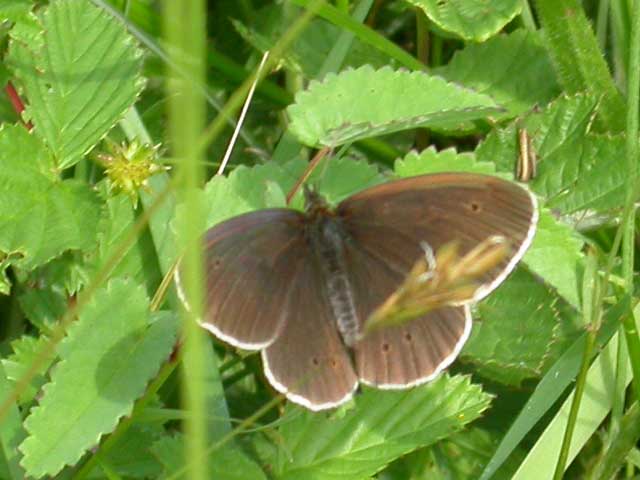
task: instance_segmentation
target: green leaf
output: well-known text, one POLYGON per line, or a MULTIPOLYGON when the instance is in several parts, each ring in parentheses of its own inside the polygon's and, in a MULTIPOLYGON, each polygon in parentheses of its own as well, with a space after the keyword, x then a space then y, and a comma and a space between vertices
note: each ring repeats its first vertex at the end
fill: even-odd
POLYGON ((7 21, 16 22, 27 16, 33 6, 32 2, 29 0, 4 0, 0 7, 0 21, 7 21))
POLYGON ((432 146, 419 153, 414 151, 410 152, 402 159, 397 160, 394 167, 395 173, 402 177, 406 177, 431 173, 446 172, 469 172, 482 174, 495 175, 495 165, 490 162, 477 162, 473 153, 459 153, 451 148, 439 152, 432 146))
POLYGON ((66 465, 75 464, 86 450, 98 443, 101 435, 113 431, 121 417, 130 413, 134 402, 144 391, 147 384, 170 354, 175 341, 177 326, 173 316, 163 312, 155 313, 150 320, 144 289, 128 281, 114 280, 98 291, 85 307, 80 316, 70 327, 66 338, 59 346, 60 361, 52 371, 51 380, 44 388, 44 395, 39 405, 32 410, 24 424, 30 436, 19 446, 24 455, 21 463, 29 475, 37 478, 47 475, 54 475, 66 465))
POLYGON ((547 199, 547 206, 568 214, 587 209, 602 211, 621 206, 624 199, 624 184, 626 176, 623 157, 619 153, 624 147, 624 136, 595 135, 588 133, 592 125, 597 100, 587 95, 578 95, 571 97, 562 97, 539 113, 532 114, 518 125, 511 125, 505 129, 493 131, 477 149, 478 159, 495 161, 501 171, 513 171, 518 153, 517 128, 526 128, 532 140, 532 146, 537 158, 537 175, 529 184, 530 188, 539 195, 547 199))
POLYGON ((75 164, 102 138, 133 103, 142 89, 143 83, 140 73, 142 56, 122 24, 89 2, 81 2, 70 0, 58 0, 43 11, 41 18, 44 44, 34 45, 14 39, 11 45, 8 61, 24 87, 28 104, 26 115, 35 125, 34 131, 46 144, 54 157, 56 167, 63 169, 75 164))
POLYGON ((358 19, 353 18, 342 10, 326 2, 322 2, 316 3, 312 0, 291 0, 291 3, 308 9, 312 6, 317 16, 321 17, 344 31, 350 32, 369 47, 373 47, 391 59, 393 59, 403 66, 412 70, 420 70, 425 66, 413 56, 401 47, 385 36, 380 34, 358 19))
MULTIPOLYGON (((11 403, 7 407, 0 424, 0 475, 8 480, 20 480, 25 478, 24 472, 19 464, 20 457, 18 451, 18 446, 24 438, 26 434, 23 427, 22 420, 18 407, 15 403, 11 403)), ((4 362, 0 367, 0 398, 6 399, 11 395, 14 385, 10 382, 6 373, 4 362)))
POLYGON ((520 13, 522 7, 520 0, 404 0, 421 9, 431 21, 444 31, 456 34, 465 40, 482 42, 498 32, 517 15, 520 13))
MULTIPOLYGON (((306 166, 302 159, 296 159, 282 166, 271 163, 250 168, 241 166, 232 171, 228 177, 215 176, 205 185, 203 200, 206 206, 207 216, 206 226, 210 227, 230 217, 261 208, 276 207, 284 207, 286 203, 286 195, 289 189, 293 187, 306 166)), ((177 210, 176 217, 180 219, 184 205, 180 205, 177 210)))
POLYGON ((559 148, 556 156, 547 159, 557 166, 551 170, 545 169, 540 171, 539 179, 549 188, 554 190, 558 193, 548 199, 547 205, 566 213, 571 213, 587 209, 603 211, 622 206, 625 198, 625 183, 627 178, 625 157, 619 154, 624 150, 625 140, 623 135, 603 136, 587 135, 579 142, 566 144, 559 148))
POLYGON ((521 29, 509 34, 496 36, 483 43, 470 43, 463 49, 455 53, 451 61, 445 66, 434 69, 433 73, 441 76, 447 80, 473 89, 479 93, 487 94, 507 110, 501 117, 518 115, 536 106, 544 105, 559 94, 559 87, 555 80, 555 74, 548 56, 538 32, 521 29))
MULTIPOLYGON (((209 478, 220 480, 260 480, 268 478, 257 464, 248 457, 243 451, 231 444, 227 444, 213 452, 208 458, 209 478)), ((166 436, 155 443, 152 447, 153 453, 164 466, 164 475, 177 479, 186 478, 185 464, 184 460, 185 442, 184 435, 179 434, 171 437, 166 436), (183 474, 178 474, 179 470, 183 474)))
POLYGON ((470 338, 463 350, 463 357, 477 365, 480 374, 495 381, 510 385, 519 385, 524 379, 541 377, 544 363, 548 361, 551 346, 573 340, 577 333, 577 328, 574 324, 576 317, 576 312, 543 283, 539 281, 523 269, 517 269, 495 292, 477 306, 476 321, 470 338))
POLYGON ((538 275, 548 284, 554 287, 558 293, 576 309, 581 311, 581 304, 580 293, 582 273, 584 265, 584 256, 582 252, 584 241, 572 228, 555 219, 547 209, 541 209, 537 230, 531 246, 525 255, 524 261, 529 268, 538 275))
MULTIPOLYGON (((104 200, 104 208, 98 226, 98 249, 96 261, 96 268, 100 268, 106 262, 112 260, 112 256, 118 252, 123 242, 131 232, 131 230, 137 219, 130 197, 123 193, 114 196, 107 193, 106 185, 102 182, 101 195, 104 200)), ((144 249, 141 237, 121 258, 111 274, 114 277, 128 277, 141 284, 149 280, 153 283, 156 279, 145 270, 145 264, 153 264, 155 260, 155 251, 151 248, 144 249)))
POLYGON ((598 99, 587 95, 575 95, 570 97, 562 96, 540 111, 536 111, 515 123, 511 124, 504 128, 492 130, 476 149, 476 154, 479 161, 493 161, 501 172, 514 172, 519 149, 517 137, 519 128, 526 129, 531 139, 532 147, 536 154, 537 160, 538 176, 528 184, 539 196, 548 197, 556 194, 558 190, 546 186, 539 178, 544 176, 545 170, 558 170, 562 167, 547 158, 552 158, 561 147, 567 143, 578 142, 586 135, 591 125, 598 99))
POLYGON ((52 172, 53 165, 51 159, 34 136, 30 134, 21 126, 6 126, 0 130, 0 252, 10 255, 22 256, 20 260, 9 262, 26 269, 32 269, 59 255, 66 250, 90 248, 94 243, 97 220, 96 213, 100 206, 97 196, 87 185, 73 180, 59 180, 52 172))
POLYGON ((144 424, 134 423, 119 440, 114 448, 101 456, 100 464, 107 467, 110 471, 127 478, 159 478, 162 471, 162 466, 153 453, 152 444, 162 438, 164 430, 160 424, 144 424))
MULTIPOLYGON (((381 480, 420 480, 477 479, 484 465, 490 457, 495 448, 498 432, 489 431, 476 427, 471 427, 454 434, 430 447, 425 448, 401 458, 377 477, 381 480)), ((499 476, 495 478, 505 478, 499 476)))
MULTIPOLYGON (((307 184, 316 186, 326 200, 331 204, 335 204, 358 191, 375 185, 383 182, 387 179, 380 172, 377 167, 362 160, 358 160, 347 156, 339 158, 329 158, 325 160, 325 164, 320 166, 314 170, 307 181, 307 184)), ((302 189, 298 194, 299 204, 302 208, 302 189)))
MULTIPOLYGON (((34 337, 29 335, 25 335, 11 342, 12 353, 1 360, 2 365, 7 378, 13 385, 24 377, 43 350, 44 346, 50 341, 48 337, 42 334, 38 337, 34 337)), ((34 374, 30 379, 29 383, 18 399, 19 403, 24 404, 32 401, 40 390, 47 380, 45 374, 52 362, 52 358, 51 360, 44 362, 39 371, 34 374)))
POLYGON ((439 77, 420 72, 395 71, 389 68, 375 70, 368 65, 354 70, 349 69, 337 75, 328 74, 322 82, 312 81, 307 90, 296 95, 296 102, 287 109, 291 119, 290 130, 302 142, 311 146, 323 145, 332 147, 360 139, 428 125, 442 124, 451 125, 485 117, 490 114, 499 112, 500 108, 490 97, 445 81, 439 77))
POLYGON ((23 313, 30 322, 42 332, 48 333, 54 328, 54 324, 61 318, 66 311, 73 295, 77 294, 88 281, 89 271, 82 254, 75 252, 67 252, 30 272, 25 275, 19 275, 18 300, 23 313))
POLYGON ((356 407, 348 411, 340 410, 329 417, 295 408, 300 414, 285 422, 280 429, 282 448, 285 453, 275 467, 276 478, 289 480, 296 479, 317 480, 339 479, 344 480, 369 478, 395 459, 415 449, 429 445, 459 430, 478 417, 489 405, 491 397, 463 376, 450 377, 445 374, 428 384, 405 391, 379 391, 367 389, 357 398, 356 407))
MULTIPOLYGON (((322 72, 324 64, 342 33, 337 27, 325 21, 318 19, 313 19, 282 57, 280 61, 285 64, 287 69, 303 75, 307 78, 317 78, 322 72)), ((281 4, 269 4, 257 12, 257 20, 253 26, 248 26, 236 20, 232 20, 234 27, 244 40, 260 52, 271 50, 277 42, 284 34, 288 25, 287 16, 291 16, 291 8, 281 4)), ((352 42, 344 60, 343 66, 357 67, 368 64, 378 68, 389 64, 389 57, 378 50, 363 43, 357 38, 352 38, 352 42)))

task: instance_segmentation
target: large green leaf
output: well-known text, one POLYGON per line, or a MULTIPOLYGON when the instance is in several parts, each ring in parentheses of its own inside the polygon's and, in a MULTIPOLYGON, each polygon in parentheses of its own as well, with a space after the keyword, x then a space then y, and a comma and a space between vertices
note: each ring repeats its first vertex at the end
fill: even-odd
POLYGON ((511 34, 497 36, 479 44, 475 43, 468 44, 465 48, 457 52, 448 64, 433 71, 447 80, 472 88, 477 92, 489 95, 507 110, 501 117, 518 115, 535 106, 544 105, 559 94, 559 89, 550 60, 538 33, 527 30, 517 30, 511 34))
POLYGON ((113 430, 122 416, 130 414, 134 402, 144 391, 147 384, 170 354, 177 334, 177 325, 172 315, 162 312, 149 316, 148 303, 144 289, 128 281, 114 280, 94 295, 82 312, 79 319, 72 324, 65 339, 59 346, 60 361, 54 368, 39 405, 32 410, 24 424, 30 436, 19 446, 24 455, 21 463, 29 475, 37 478, 47 475, 54 475, 65 466, 76 463, 86 450, 97 444, 101 436, 113 430))
POLYGON ((576 312, 560 298, 548 287, 523 269, 517 269, 509 279, 477 307, 476 318, 472 334, 462 353, 463 357, 477 365, 479 373, 492 380, 511 385, 519 385, 524 379, 540 377, 546 363, 550 361, 550 356, 557 358, 558 350, 555 346, 565 344, 577 335, 576 312))
POLYGON ((143 83, 140 73, 142 57, 123 25, 103 11, 90 3, 71 0, 59 0, 44 9, 41 18, 43 44, 31 44, 14 37, 7 60, 24 87, 28 104, 26 115, 33 123, 35 132, 51 150, 57 167, 61 169, 73 165, 101 139, 133 103, 142 89, 143 83))
POLYGON ((283 422, 280 431, 282 455, 275 467, 275 477, 281 479, 332 480, 368 479, 396 458, 417 448, 429 445, 461 429, 480 415, 489 405, 490 397, 476 385, 471 384, 468 377, 461 376, 449 377, 446 373, 431 383, 406 391, 379 391, 367 389, 356 399, 356 408, 336 413, 330 416, 304 411, 292 406, 300 414, 283 422))
POLYGON ((456 34, 466 40, 481 42, 498 32, 520 12, 522 7, 520 0, 404 0, 420 8, 430 20, 443 30, 456 34))
POLYGON ((554 287, 561 296, 577 309, 581 309, 580 288, 584 257, 582 251, 584 240, 571 228, 560 221, 555 219, 547 209, 541 209, 536 234, 530 248, 524 257, 524 261, 530 269, 542 278, 545 282, 554 287))
POLYGON ((72 180, 61 180, 55 175, 53 162, 38 140, 21 126, 6 126, 0 130, 0 252, 15 258, 10 262, 26 269, 31 269, 48 261, 66 250, 88 248, 94 244, 100 202, 94 192, 85 184, 72 180))
POLYGON ((330 74, 321 82, 312 81, 307 90, 296 95, 296 102, 287 109, 291 119, 290 130, 303 143, 314 146, 320 145, 335 146, 361 139, 421 126, 445 124, 451 126, 499 112, 501 108, 490 97, 445 81, 441 78, 421 72, 395 71, 389 68, 375 70, 368 65, 355 70, 349 69, 337 75, 330 74))

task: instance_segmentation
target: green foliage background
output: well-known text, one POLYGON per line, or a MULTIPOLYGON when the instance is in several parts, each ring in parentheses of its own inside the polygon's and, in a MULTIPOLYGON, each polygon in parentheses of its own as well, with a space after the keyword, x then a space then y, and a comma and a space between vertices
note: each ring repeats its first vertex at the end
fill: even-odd
MULTIPOLYGON (((608 478, 624 466, 628 474, 640 466, 637 389, 626 389, 640 371, 640 349, 634 327, 633 242, 637 152, 637 94, 638 56, 633 44, 640 12, 626 1, 521 0, 374 0, 186 1, 180 15, 170 16, 168 2, 145 0, 0 0, 1 79, 5 93, 0 104, 0 478, 154 478, 287 479, 554 478, 608 478), (521 130, 528 131, 537 159, 537 174, 528 185, 542 206, 538 232, 521 265, 498 290, 475 308, 473 334, 454 367, 433 382, 407 391, 383 392, 367 389, 336 411, 315 414, 280 400, 265 382, 256 356, 245 356, 184 326, 194 324, 167 283, 184 248, 184 230, 202 230, 243 212, 286 204, 286 195, 302 175, 315 148, 333 147, 337 156, 319 166, 308 178, 331 203, 391 178, 446 171, 485 173, 513 180, 521 130), (224 176, 215 175, 263 51, 271 53, 224 176), (206 55, 179 36, 191 28, 206 33, 206 55), (617 225, 627 228, 623 251, 618 253, 617 225)), ((290 203, 302 209, 300 193, 290 203)))

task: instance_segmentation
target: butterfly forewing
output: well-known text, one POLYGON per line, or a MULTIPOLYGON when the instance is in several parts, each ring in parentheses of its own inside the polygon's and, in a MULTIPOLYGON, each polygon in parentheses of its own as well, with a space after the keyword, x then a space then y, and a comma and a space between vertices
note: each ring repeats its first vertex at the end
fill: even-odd
POLYGON ((424 241, 435 251, 447 243, 456 242, 460 245, 460 254, 463 255, 491 236, 502 236, 510 243, 510 254, 481 278, 481 285, 470 300, 476 301, 485 296, 502 281, 520 259, 531 242, 537 221, 537 207, 534 197, 524 188, 498 178, 484 175, 446 173, 408 178, 370 188, 343 201, 338 208, 338 213, 355 243, 375 256, 387 252, 385 258, 405 256, 406 265, 411 265, 423 252, 419 244, 424 241))
POLYGON ((281 330, 285 320, 286 301, 293 291, 295 280, 296 264, 303 264, 308 253, 301 227, 302 213, 287 209, 272 209, 249 213, 230 219, 209 230, 204 239, 204 267, 206 282, 205 312, 202 325, 220 338, 237 347, 253 350, 261 349, 273 342, 281 330))

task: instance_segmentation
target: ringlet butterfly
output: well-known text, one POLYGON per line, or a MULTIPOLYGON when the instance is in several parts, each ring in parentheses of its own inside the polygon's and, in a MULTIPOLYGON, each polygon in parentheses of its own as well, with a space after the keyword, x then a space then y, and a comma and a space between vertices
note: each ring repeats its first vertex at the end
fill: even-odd
MULTIPOLYGON (((225 342, 244 350, 261 350, 265 374, 272 386, 292 401, 315 411, 335 407, 349 400, 360 383, 383 389, 400 389, 418 385, 434 378, 455 359, 468 337, 472 323, 470 305, 487 295, 507 277, 531 243, 538 217, 536 198, 526 189, 514 183, 491 176, 467 173, 439 173, 400 179, 366 189, 331 207, 317 193, 307 190, 306 212, 283 208, 266 209, 243 214, 216 225, 204 234, 205 308, 201 325, 225 342), (364 320, 399 287, 423 251, 421 245, 428 244, 434 251, 453 241, 463 256, 488 238, 497 236, 506 238, 510 247, 503 259, 484 273, 468 300, 438 308, 410 322, 361 335, 364 320)), ((180 293, 179 268, 176 281, 180 293)))

